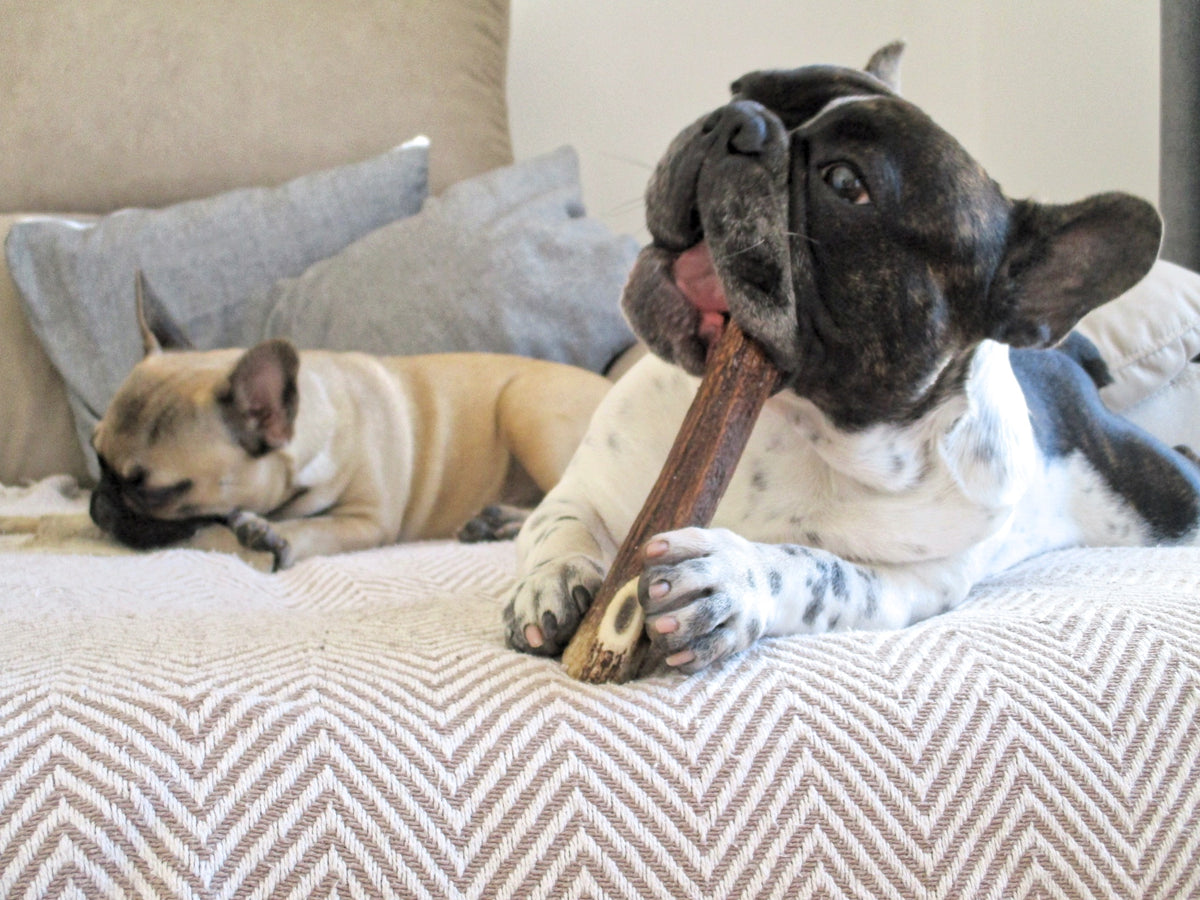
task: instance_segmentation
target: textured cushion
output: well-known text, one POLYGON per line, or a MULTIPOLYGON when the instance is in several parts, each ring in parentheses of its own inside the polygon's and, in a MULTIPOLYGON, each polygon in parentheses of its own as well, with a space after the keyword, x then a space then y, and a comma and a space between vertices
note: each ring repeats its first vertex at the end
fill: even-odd
POLYGON ((428 141, 420 139, 365 161, 307 175, 275 188, 246 188, 158 210, 130 209, 90 222, 50 218, 32 218, 13 225, 6 243, 8 265, 25 303, 29 321, 67 385, 79 439, 84 446, 113 393, 142 354, 134 310, 134 273, 139 268, 185 334, 200 348, 244 343, 245 298, 282 277, 301 274, 307 267, 384 224, 418 211, 427 190, 428 141))
POLYGON ((508 28, 508 0, 357 0, 351 3, 304 0, 204 3, 181 0, 130 2, 126 0, 0 0, 0 160, 0 211, 108 212, 125 206, 161 206, 238 187, 271 184, 382 152, 410 134, 427 133, 433 142, 432 189, 512 161, 504 93, 508 28))
POLYGON ((429 198, 420 214, 382 227, 295 278, 282 281, 271 290, 266 304, 253 300, 251 308, 270 308, 264 336, 288 336, 302 346, 396 354, 460 351, 506 352, 560 361, 600 371, 634 339, 619 311, 620 292, 639 247, 632 237, 615 235, 602 223, 584 216, 576 153, 568 147, 460 183, 437 198, 429 198))
POLYGON ((500 608, 516 569, 511 545, 427 542, 308 560, 278 575, 261 574, 232 556, 184 549, 110 558, 0 553, 0 661, 0 888, 6 897, 621 898, 1185 898, 1200 892, 1200 548, 1103 549, 1049 553, 976 587, 962 608, 903 630, 773 638, 696 677, 662 673, 624 686, 572 683, 557 661, 518 654, 504 647, 500 608))

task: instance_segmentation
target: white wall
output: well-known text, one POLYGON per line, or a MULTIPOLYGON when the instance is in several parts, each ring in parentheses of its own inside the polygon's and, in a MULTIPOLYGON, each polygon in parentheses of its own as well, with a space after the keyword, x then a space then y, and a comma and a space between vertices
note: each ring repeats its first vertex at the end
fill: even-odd
POLYGON ((902 72, 903 92, 955 135, 1011 195, 1066 202, 1096 191, 1120 189, 1158 200, 1159 12, 1155 0, 737 0, 514 0, 508 90, 515 151, 519 160, 570 142, 580 151, 588 210, 617 229, 643 237, 641 196, 650 169, 682 126, 728 99, 728 83, 747 70, 817 63, 861 65, 875 48, 899 36, 909 43, 902 72))

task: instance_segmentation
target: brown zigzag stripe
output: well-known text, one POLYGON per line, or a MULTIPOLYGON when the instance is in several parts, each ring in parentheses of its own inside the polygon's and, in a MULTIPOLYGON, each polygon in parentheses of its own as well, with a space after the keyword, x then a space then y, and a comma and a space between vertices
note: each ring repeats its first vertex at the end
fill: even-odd
MULTIPOLYGON (((555 726, 569 736, 567 755, 578 760, 596 756, 588 766, 589 771, 601 771, 606 779, 621 776, 622 765, 609 765, 610 756, 595 749, 603 744, 607 733, 592 726, 591 718, 584 718, 573 727, 555 726)), ((864 839, 875 833, 886 836, 886 842, 872 849, 880 853, 897 843, 904 844, 914 823, 913 819, 898 821, 875 819, 870 822, 872 828, 863 834, 864 839)), ((832 743, 827 723, 823 728, 813 728, 812 732, 780 736, 775 735, 755 743, 759 746, 790 748, 823 742, 832 743)), ((289 748, 279 759, 284 771, 295 769, 295 759, 305 757, 311 752, 295 732, 296 722, 289 722, 288 726, 294 731, 285 745, 289 748)), ((830 757, 821 761, 821 770, 829 772, 843 771, 849 783, 862 780, 863 773, 852 766, 856 760, 830 757)), ((994 747, 1003 746, 1004 721, 993 720, 991 727, 999 730, 999 734, 980 728, 972 728, 984 744, 994 747)), ((617 797, 631 807, 630 827, 641 821, 652 821, 654 811, 638 804, 636 796, 626 801, 618 792, 617 797)), ((749 771, 764 770, 767 782, 779 781, 781 759, 775 759, 765 766, 757 762, 750 764, 749 771)), ((958 808, 988 808, 988 798, 983 795, 972 795, 965 798, 956 798, 958 808)), ((985 772, 978 782, 983 785, 1000 784, 1005 795, 1010 789, 1005 778, 999 777, 993 772, 985 772)), ((345 772, 371 771, 372 766, 362 759, 345 764, 345 772)), ((1037 747, 1018 747, 1018 756, 1024 763, 1039 755, 1037 747)), ((710 809, 722 807, 721 800, 732 803, 729 797, 701 798, 701 802, 710 809)), ((848 819, 870 818, 871 811, 861 807, 846 812, 848 819)), ((738 804, 750 809, 761 805, 761 798, 741 796, 738 804)), ((261 741, 283 745, 278 735, 287 732, 286 727, 277 733, 265 732, 261 741)), ((753 784, 755 779, 747 777, 748 772, 734 772, 730 775, 740 784, 753 784)), ((921 830, 926 833, 943 832, 944 823, 935 822, 921 830)), ((249 754, 260 760, 264 755, 263 749, 252 743, 248 749, 249 754)), ((710 843, 710 851, 714 849, 701 828, 693 837, 696 843, 710 843)), ((277 793, 284 795, 297 792, 293 785, 280 785, 277 793)), ((327 723, 317 729, 322 739, 331 734, 327 723)), ((1047 807, 1058 808, 1064 805, 1064 796, 1059 796, 1047 807)), ((899 772, 882 774, 894 783, 901 780, 899 772)), ((89 745, 94 748, 103 744, 94 732, 89 745)), ((773 722, 781 719, 778 711, 772 711, 768 719, 773 722)), ((539 770, 533 777, 545 783, 545 773, 539 770)), ((1194 760, 1196 753, 1194 733, 1190 753, 1194 760)), ((1047 763, 1051 769, 1056 768, 1055 758, 1049 758, 1047 763)), ((527 790, 534 783, 532 779, 520 785, 527 790)), ((913 848, 913 856, 921 856, 920 848, 913 848)), ((554 718, 564 710, 552 710, 551 714, 554 718)), ((682 785, 674 785, 671 793, 678 792, 682 785)), ((223 755, 221 747, 214 748, 216 755, 223 755)), ((304 733, 311 734, 315 726, 310 725, 304 733)), ((76 758, 85 758, 82 751, 77 750, 76 758)), ((687 810, 681 810, 680 818, 686 819, 687 810)), ((1000 759, 1005 761, 1010 756, 1001 752, 1000 759)), ((555 752, 561 756, 564 751, 560 748, 555 752)), ((261 773, 257 777, 261 782, 265 774, 261 773)), ((830 790, 837 785, 826 785, 830 790)), ((311 768, 310 762, 304 770, 311 768)))
MULTIPOLYGON (((511 571, 511 548, 426 544, 316 561, 274 577, 212 554, 173 552, 87 561, 39 568, 38 605, 17 606, 15 626, 0 639, 0 896, 169 897, 804 897, 1183 897, 1200 894, 1200 553, 1151 550, 1132 554, 1162 576, 1152 580, 1124 552, 1072 551, 1043 557, 982 587, 964 609, 900 632, 770 640, 701 678, 660 675, 626 686, 586 686, 569 681, 555 662, 513 655, 502 644, 497 610, 511 571)), ((2 596, 32 596, 30 574, 20 565, 0 569, 2 596)))

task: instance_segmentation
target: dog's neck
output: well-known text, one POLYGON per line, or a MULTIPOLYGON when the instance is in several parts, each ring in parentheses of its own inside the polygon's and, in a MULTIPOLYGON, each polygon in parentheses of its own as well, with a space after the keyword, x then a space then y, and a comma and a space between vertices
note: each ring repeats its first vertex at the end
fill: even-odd
POLYGON ((309 489, 324 483, 337 476, 337 468, 330 451, 336 431, 337 417, 336 408, 337 398, 330 396, 322 379, 314 377, 303 365, 298 375, 300 400, 298 406, 294 439, 276 452, 288 471, 288 484, 291 489, 309 489))
POLYGON ((943 374, 952 364, 964 366, 958 390, 943 390, 930 384, 931 400, 923 413, 908 423, 883 423, 852 430, 839 429, 814 403, 787 390, 769 401, 799 430, 830 469, 873 490, 897 494, 921 488, 935 470, 947 470, 966 496, 986 506, 1005 506, 1015 501, 1027 482, 1035 456, 1032 430, 1024 398, 1010 365, 1007 346, 986 340, 965 357, 943 367, 943 374))

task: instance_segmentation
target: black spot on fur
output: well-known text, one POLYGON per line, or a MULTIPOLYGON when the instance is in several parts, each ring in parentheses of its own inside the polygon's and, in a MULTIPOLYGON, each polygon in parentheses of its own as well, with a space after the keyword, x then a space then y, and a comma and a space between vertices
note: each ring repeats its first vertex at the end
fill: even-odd
POLYGON ((748 646, 757 640, 762 633, 762 624, 756 619, 751 619, 745 625, 743 629, 743 643, 748 646))
POLYGON ((868 576, 865 580, 863 592, 863 603, 864 613, 867 618, 874 618, 877 614, 879 610, 879 604, 878 585, 875 576, 868 576))
POLYGON ((806 625, 812 626, 823 609, 823 596, 814 593, 803 613, 803 620, 806 625))
POLYGON ((848 597, 848 592, 846 580, 846 574, 841 564, 835 562, 830 565, 829 580, 831 592, 835 598, 844 602, 848 597))

